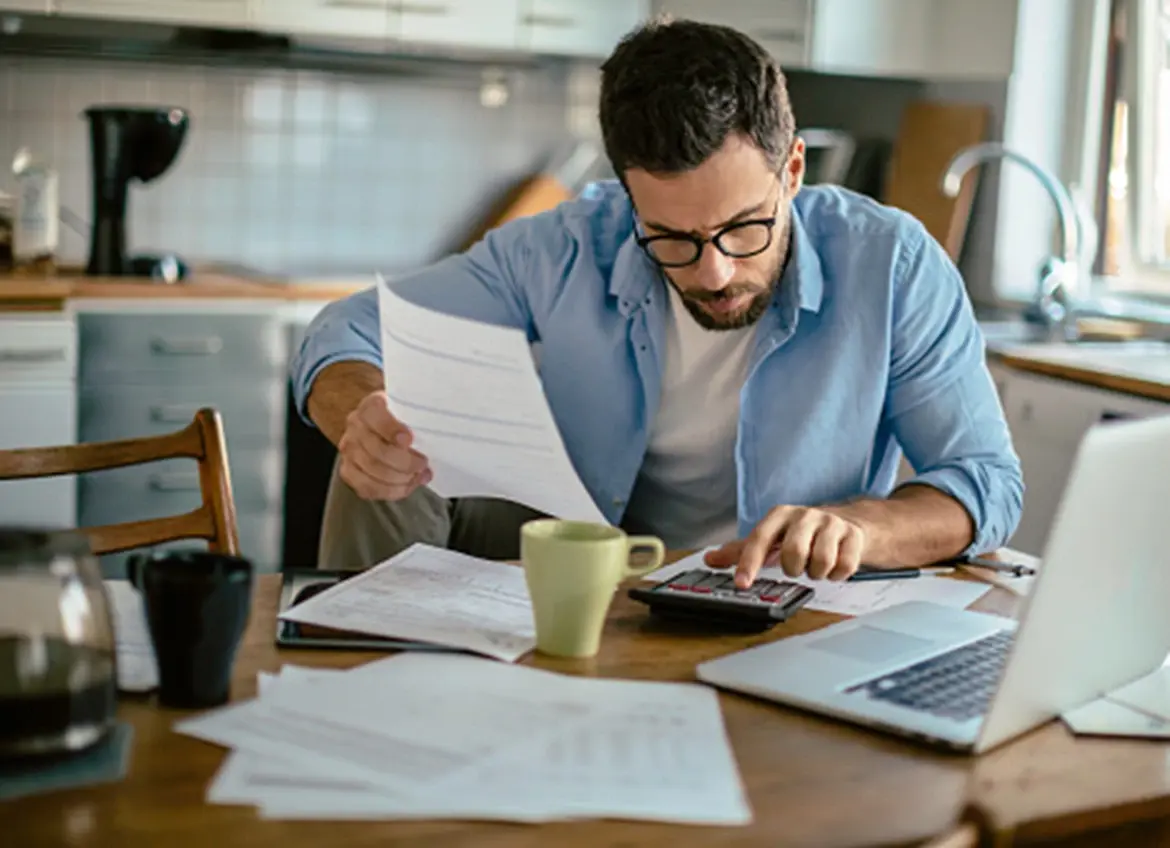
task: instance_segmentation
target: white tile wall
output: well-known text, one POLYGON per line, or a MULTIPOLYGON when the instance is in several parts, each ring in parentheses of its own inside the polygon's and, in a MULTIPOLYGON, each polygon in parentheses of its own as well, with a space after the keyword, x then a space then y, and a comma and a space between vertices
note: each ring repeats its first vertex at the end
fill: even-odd
MULTIPOLYGON (((511 72, 507 103, 495 109, 479 104, 479 72, 422 76, 324 73, 296 70, 264 70, 40 57, 0 57, 0 189, 9 188, 11 156, 21 144, 50 159, 61 172, 61 204, 89 222, 91 185, 87 127, 81 110, 96 103, 179 105, 191 113, 191 128, 175 165, 151 185, 135 185, 130 199, 129 246, 133 252, 172 250, 191 261, 241 263, 275 273, 365 273, 374 268, 390 271, 415 267, 454 249, 509 185, 538 168, 565 143, 582 119, 572 120, 566 69, 544 68, 511 72)), ((88 239, 62 226, 61 262, 82 264, 88 256, 88 239)))

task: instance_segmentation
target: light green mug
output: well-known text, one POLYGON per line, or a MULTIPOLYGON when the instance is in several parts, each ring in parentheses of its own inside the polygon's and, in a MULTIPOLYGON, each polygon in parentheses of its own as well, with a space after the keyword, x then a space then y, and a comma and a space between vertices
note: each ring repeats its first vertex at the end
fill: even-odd
POLYGON ((661 566, 665 555, 664 543, 654 536, 629 536, 618 528, 596 523, 550 519, 537 519, 524 524, 521 529, 521 559, 533 608, 538 652, 563 657, 591 657, 597 654, 604 622, 616 590, 621 581, 629 577, 643 575, 661 566), (650 561, 636 566, 630 565, 630 556, 636 549, 650 552, 650 561))

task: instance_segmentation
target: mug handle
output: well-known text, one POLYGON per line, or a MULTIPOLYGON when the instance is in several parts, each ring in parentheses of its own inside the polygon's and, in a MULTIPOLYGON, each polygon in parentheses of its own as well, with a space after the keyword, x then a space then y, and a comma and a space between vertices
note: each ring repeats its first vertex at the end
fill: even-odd
POLYGON ((627 540, 628 555, 639 549, 650 549, 653 554, 649 563, 637 566, 629 565, 628 557, 623 577, 630 577, 643 576, 661 567, 665 556, 665 546, 661 539, 653 536, 630 536, 627 540))

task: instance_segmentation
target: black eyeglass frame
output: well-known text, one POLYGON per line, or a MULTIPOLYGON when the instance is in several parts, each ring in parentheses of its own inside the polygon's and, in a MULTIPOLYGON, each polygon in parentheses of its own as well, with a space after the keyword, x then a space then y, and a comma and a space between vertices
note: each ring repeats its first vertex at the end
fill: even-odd
POLYGON ((742 259, 757 255, 767 250, 772 245, 782 195, 777 197, 773 214, 769 217, 751 219, 735 222, 720 229, 707 238, 689 233, 666 233, 648 236, 637 236, 635 241, 651 260, 661 267, 668 268, 678 268, 695 264, 701 259, 702 253, 708 243, 728 257, 742 259), (735 252, 727 250, 719 241, 727 234, 750 226, 766 226, 768 233, 767 238, 762 247, 748 252, 735 252), (656 241, 689 242, 694 246, 694 257, 683 262, 664 262, 655 255, 650 246, 656 241))

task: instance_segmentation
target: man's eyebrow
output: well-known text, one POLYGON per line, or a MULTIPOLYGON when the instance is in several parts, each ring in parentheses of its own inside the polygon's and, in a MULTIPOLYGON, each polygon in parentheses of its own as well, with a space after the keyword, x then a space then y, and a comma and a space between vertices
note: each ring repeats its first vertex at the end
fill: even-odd
MULTIPOLYGON (((766 197, 758 203, 743 209, 724 221, 711 228, 713 230, 718 230, 746 219, 763 211, 768 201, 766 197)), ((690 234, 658 223, 646 220, 643 226, 665 233, 690 234)))

